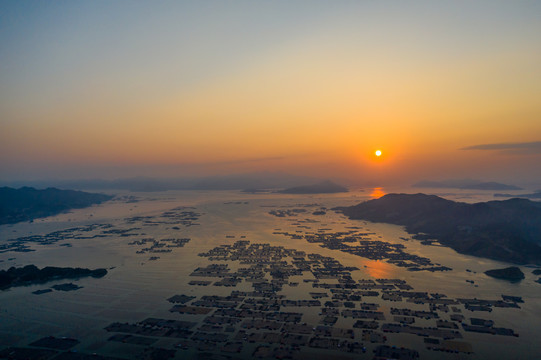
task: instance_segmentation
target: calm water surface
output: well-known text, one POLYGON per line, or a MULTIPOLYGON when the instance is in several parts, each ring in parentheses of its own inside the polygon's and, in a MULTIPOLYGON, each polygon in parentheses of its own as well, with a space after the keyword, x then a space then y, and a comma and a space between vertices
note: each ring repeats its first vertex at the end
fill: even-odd
MULTIPOLYGON (((171 305, 166 299, 175 294, 200 295, 228 295, 233 290, 251 290, 250 284, 242 283, 235 288, 189 286, 190 274, 196 267, 205 266, 213 262, 197 255, 223 244, 231 244, 240 239, 256 243, 267 243, 332 257, 347 266, 356 266, 361 270, 352 272, 353 279, 397 278, 406 280, 415 290, 442 293, 451 298, 468 298, 499 299, 501 294, 522 296, 525 302, 520 309, 495 309, 491 314, 462 312, 467 317, 493 318, 496 327, 513 328, 521 337, 496 336, 463 332, 464 340, 473 344, 474 354, 445 354, 426 350, 422 337, 404 334, 393 335, 388 344, 413 348, 419 351, 422 359, 524 359, 541 357, 541 344, 538 340, 541 333, 541 285, 534 282, 538 277, 531 274, 531 268, 521 267, 527 278, 516 285, 488 277, 482 273, 489 269, 505 267, 510 264, 461 255, 448 248, 422 245, 418 242, 401 240, 410 237, 400 226, 349 220, 331 211, 323 216, 315 217, 309 212, 299 218, 310 217, 320 222, 303 224, 315 231, 322 228, 346 232, 352 225, 374 233, 370 239, 405 245, 408 253, 421 255, 454 270, 446 272, 411 272, 383 261, 374 261, 273 233, 278 229, 294 233, 298 229, 288 217, 280 218, 267 214, 270 210, 300 204, 317 204, 327 207, 351 205, 398 190, 377 188, 337 195, 310 196, 267 194, 245 194, 229 191, 172 191, 157 193, 125 193, 138 198, 137 202, 116 201, 28 223, 0 226, 0 244, 21 236, 46 234, 58 230, 93 224, 110 224, 115 230, 141 226, 127 223, 126 218, 137 216, 155 216, 179 206, 191 206, 193 211, 202 214, 196 222, 201 225, 172 229, 172 225, 145 226, 135 232, 140 235, 130 237, 114 236, 90 239, 66 239, 50 245, 31 244, 32 252, 9 252, 0 254, 0 269, 31 264, 39 266, 102 267, 110 269, 108 275, 101 279, 86 278, 75 281, 82 289, 69 292, 56 291, 34 296, 32 291, 71 281, 66 280, 25 287, 19 287, 0 292, 0 349, 9 346, 24 346, 44 336, 67 336, 82 340, 74 349, 83 352, 137 359, 141 352, 141 346, 107 341, 111 334, 102 329, 113 322, 137 322, 149 317, 180 319, 182 315, 169 313, 171 305), (163 254, 137 254, 138 246, 127 245, 134 240, 145 238, 173 238, 191 238, 185 246, 163 254), (149 261, 151 255, 159 256, 159 260, 149 261), (473 280, 476 287, 465 280, 473 280)), ((289 280, 300 283, 298 287, 284 287, 283 294, 292 299, 310 299, 307 292, 324 290, 314 289, 297 277, 289 280)), ((468 202, 492 200, 491 194, 464 192, 438 193, 452 200, 468 202)), ((318 324, 318 309, 307 309, 302 321, 318 324)), ((377 302, 386 314, 393 305, 378 298, 364 298, 365 302, 377 302)), ((161 339, 153 346, 171 348, 179 339, 161 339)), ((395 306, 428 310, 428 305, 421 306, 403 302, 395 306)), ((351 327, 353 320, 340 318, 335 327, 351 327)), ((190 357, 194 352, 178 350, 176 359, 190 357)), ((369 350, 365 357, 371 359, 374 345, 366 344, 369 350)), ((254 346, 243 350, 241 356, 249 356, 254 346)), ((421 320, 416 322, 416 326, 431 326, 421 320)), ((229 262, 230 268, 235 269, 239 263, 229 262)), ((99 234, 100 229, 84 235, 99 234)), ((296 308, 282 311, 300 311, 296 308)))

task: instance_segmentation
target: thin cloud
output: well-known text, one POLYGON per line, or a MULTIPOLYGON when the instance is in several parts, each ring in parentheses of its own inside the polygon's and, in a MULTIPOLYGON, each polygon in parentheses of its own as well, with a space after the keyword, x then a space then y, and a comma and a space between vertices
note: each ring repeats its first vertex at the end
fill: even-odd
POLYGON ((509 143, 504 143, 482 144, 465 147, 459 150, 482 150, 499 151, 503 153, 512 154, 541 154, 541 141, 537 141, 535 142, 509 143))

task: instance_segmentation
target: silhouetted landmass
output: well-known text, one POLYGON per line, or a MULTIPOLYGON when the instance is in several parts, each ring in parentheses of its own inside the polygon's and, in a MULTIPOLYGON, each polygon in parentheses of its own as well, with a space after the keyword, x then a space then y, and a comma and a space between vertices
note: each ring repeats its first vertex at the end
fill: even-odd
POLYGON ((449 188, 471 190, 521 190, 521 188, 513 185, 504 184, 495 182, 483 182, 475 180, 469 180, 454 180, 432 181, 421 181, 416 183, 412 185, 413 187, 434 188, 449 188))
POLYGON ((107 274, 107 270, 102 268, 100 269, 93 270, 82 268, 73 268, 67 267, 63 268, 57 267, 45 267, 41 270, 34 265, 28 265, 20 268, 11 267, 9 270, 0 270, 0 289, 6 289, 12 287, 44 283, 50 281, 62 279, 72 279, 90 276, 96 278, 101 278, 107 274))
POLYGON ((494 197, 514 197, 518 198, 537 199, 541 199, 541 191, 536 191, 536 192, 528 194, 514 194, 496 193, 495 192, 494 197))
POLYGON ((525 278, 525 276, 523 272, 517 267, 509 267, 507 268, 501 269, 497 269, 485 271, 485 274, 492 277, 499 279, 515 282, 519 281, 525 278))
POLYGON ((332 182, 333 181, 325 181, 320 183, 309 185, 299 186, 293 187, 278 191, 279 193, 292 194, 312 194, 329 193, 333 193, 348 192, 347 188, 332 182))
POLYGON ((525 199, 512 199, 501 201, 493 201, 470 204, 451 201, 433 195, 417 194, 388 194, 378 199, 372 200, 351 207, 335 208, 350 218, 404 225, 409 233, 422 234, 423 238, 437 239, 443 245, 448 246, 460 253, 481 257, 517 263, 532 263, 541 264, 541 204, 525 199))
POLYGON ((522 188, 513 185, 509 185, 495 182, 483 182, 485 183, 475 184, 477 185, 472 185, 464 189, 488 190, 521 190, 522 188))
POLYGON ((64 283, 66 284, 61 284, 53 285, 51 288, 58 291, 73 291, 83 288, 73 283, 64 283))
POLYGON ((114 196, 70 190, 61 190, 54 188, 48 188, 44 190, 38 190, 28 187, 23 187, 19 189, 15 189, 3 186, 0 190, 0 224, 7 224, 31 220, 37 218, 51 216, 75 208, 83 208, 109 200, 114 196))
POLYGON ((269 190, 265 189, 247 188, 249 189, 244 189, 240 191, 243 193, 256 194, 260 194, 272 192, 269 190))

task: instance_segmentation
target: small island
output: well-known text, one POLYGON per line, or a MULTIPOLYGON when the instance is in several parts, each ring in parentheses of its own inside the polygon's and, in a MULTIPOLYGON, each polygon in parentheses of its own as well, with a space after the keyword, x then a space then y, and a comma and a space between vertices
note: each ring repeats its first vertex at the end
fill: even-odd
POLYGON ((524 273, 517 267, 509 267, 502 269, 497 269, 485 271, 485 274, 492 277, 513 282, 517 282, 523 280, 525 277, 524 273))
POLYGON ((110 200, 114 197, 109 195, 70 190, 61 190, 54 188, 48 188, 41 191, 31 187, 24 187, 17 189, 6 187, 0 187, 0 225, 5 224, 10 224, 25 221, 32 221, 33 219, 55 215, 71 209, 83 208, 110 200))
POLYGON ((272 191, 265 189, 251 188, 247 188, 240 191, 243 193, 254 194, 260 194, 269 193, 272 191))
POLYGON ((325 181, 320 183, 308 185, 292 187, 277 191, 277 193, 290 194, 316 194, 335 193, 348 192, 348 189, 331 181, 325 181))
POLYGON ((0 288, 2 291, 11 287, 22 286, 45 283, 51 281, 63 279, 75 279, 85 277, 101 278, 107 274, 107 270, 102 268, 92 270, 84 268, 58 267, 45 267, 40 269, 33 264, 18 268, 12 267, 7 270, 0 270, 0 288))

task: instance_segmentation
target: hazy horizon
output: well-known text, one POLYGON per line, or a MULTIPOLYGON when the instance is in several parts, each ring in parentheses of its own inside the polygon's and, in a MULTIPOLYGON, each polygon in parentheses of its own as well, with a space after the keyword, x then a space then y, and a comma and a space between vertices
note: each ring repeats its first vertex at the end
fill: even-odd
POLYGON ((163 178, 214 176, 270 171, 317 178, 376 184, 412 184, 419 180, 472 179, 503 182, 521 186, 541 184, 541 41, 541 3, 520 1, 388 2, 332 2, 319 1, 227 2, 72 2, 2 1, 0 43, 0 182, 53 179, 110 179, 143 176, 163 178), (379 148, 383 155, 378 158, 373 153, 379 148))

